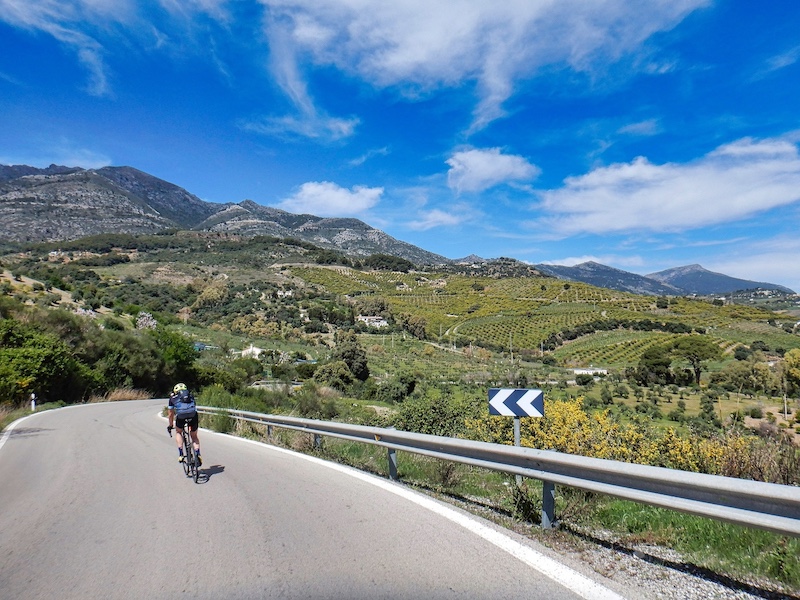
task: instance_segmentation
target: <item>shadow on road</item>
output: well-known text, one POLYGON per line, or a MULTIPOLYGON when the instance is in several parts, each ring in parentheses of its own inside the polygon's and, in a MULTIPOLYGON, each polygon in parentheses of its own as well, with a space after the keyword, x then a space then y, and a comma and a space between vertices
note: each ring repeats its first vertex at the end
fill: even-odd
POLYGON ((17 427, 10 432, 9 437, 21 437, 38 435, 44 432, 51 431, 53 429, 43 428, 33 428, 17 427))
POLYGON ((223 465, 213 465, 201 470, 198 479, 198 484, 203 483, 207 483, 212 476, 219 474, 224 472, 225 468, 223 465))

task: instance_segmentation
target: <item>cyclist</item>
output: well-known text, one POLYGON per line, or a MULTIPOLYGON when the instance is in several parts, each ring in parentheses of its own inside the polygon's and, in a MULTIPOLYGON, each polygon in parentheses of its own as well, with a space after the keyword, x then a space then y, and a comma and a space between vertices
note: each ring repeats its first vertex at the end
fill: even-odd
MULTIPOLYGON (((184 383, 177 383, 174 387, 169 399, 168 412, 169 424, 167 428, 171 435, 174 425, 179 429, 183 428, 185 423, 188 422, 191 437, 199 466, 202 466, 198 433, 199 420, 194 397, 184 383)), ((179 462, 183 462, 185 458, 183 454, 182 438, 179 434, 175 436, 179 454, 179 462)))

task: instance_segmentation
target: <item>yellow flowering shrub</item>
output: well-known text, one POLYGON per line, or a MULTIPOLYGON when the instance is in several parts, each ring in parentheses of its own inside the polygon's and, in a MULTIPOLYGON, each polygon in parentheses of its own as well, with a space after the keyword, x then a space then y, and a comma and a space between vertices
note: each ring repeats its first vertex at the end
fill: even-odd
MULTIPOLYGON (((658 429, 645 423, 621 422, 608 410, 590 414, 583 409, 582 398, 548 401, 543 418, 522 418, 520 425, 521 446, 558 451, 577 455, 743 478, 790 483, 797 479, 790 472, 800 460, 800 454, 792 445, 787 449, 778 442, 752 436, 730 433, 711 438, 682 436, 674 428, 658 429)), ((488 416, 465 421, 471 438, 496 443, 513 444, 513 418, 488 416)))

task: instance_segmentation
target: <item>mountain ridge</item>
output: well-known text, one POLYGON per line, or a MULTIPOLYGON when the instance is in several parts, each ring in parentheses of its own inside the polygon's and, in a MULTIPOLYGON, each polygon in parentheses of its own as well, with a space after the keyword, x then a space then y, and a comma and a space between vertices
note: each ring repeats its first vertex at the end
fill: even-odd
POLYGON ((204 230, 243 235, 269 235, 298 238, 321 247, 363 257, 378 253, 392 254, 418 264, 445 264, 451 262, 447 258, 394 238, 356 218, 325 218, 312 215, 298 215, 275 208, 259 205, 251 200, 220 204, 204 201, 182 188, 132 167, 107 167, 92 169, 54 165, 42 169, 25 165, 0 165, 0 219, 6 226, 0 234, 0 238, 18 242, 36 242, 70 240, 101 233, 154 233, 170 228, 204 230))
POLYGON ((795 294, 793 290, 777 284, 740 279, 710 271, 697 264, 687 265, 673 268, 647 275, 639 275, 591 261, 587 261, 571 267, 558 265, 542 264, 535 265, 537 269, 563 279, 578 281, 612 289, 640 294, 657 295, 720 295, 752 289, 777 290, 781 292, 795 294))
MULTIPOLYGON (((394 238, 356 218, 328 217, 292 213, 246 199, 238 203, 213 203, 205 201, 181 187, 129 166, 86 169, 52 164, 44 169, 23 165, 0 165, 0 221, 5 224, 0 239, 17 242, 65 241, 102 233, 154 233, 169 229, 188 229, 248 236, 264 235, 295 238, 355 257, 383 254, 398 256, 419 265, 485 264, 492 261, 473 254, 461 259, 450 259, 394 238)), ((541 273, 618 290, 651 295, 722 294, 744 289, 764 288, 794 293, 784 286, 735 278, 703 269, 700 265, 688 265, 646 275, 640 275, 588 261, 572 267, 547 264, 530 265, 541 273)))

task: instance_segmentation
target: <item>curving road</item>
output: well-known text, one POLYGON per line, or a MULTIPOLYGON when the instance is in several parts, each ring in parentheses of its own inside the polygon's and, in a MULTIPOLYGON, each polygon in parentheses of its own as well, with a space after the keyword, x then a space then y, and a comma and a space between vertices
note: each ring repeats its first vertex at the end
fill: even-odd
POLYGON ((580 574, 558 564, 530 542, 393 483, 348 469, 264 445, 201 431, 206 483, 196 484, 182 475, 173 441, 167 436, 165 420, 158 416, 163 400, 77 406, 32 415, 20 422, 0 442, 0 595, 4 600, 44 598, 75 599, 143 598, 232 599, 258 598, 303 599, 450 598, 599 599, 620 597, 580 574))

